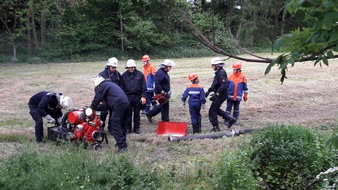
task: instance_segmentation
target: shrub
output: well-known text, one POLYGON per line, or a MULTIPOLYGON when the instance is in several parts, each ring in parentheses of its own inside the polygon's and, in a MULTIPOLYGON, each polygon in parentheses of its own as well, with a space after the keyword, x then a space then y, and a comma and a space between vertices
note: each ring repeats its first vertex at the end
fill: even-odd
POLYGON ((0 163, 0 189, 62 189, 157 189, 158 179, 157 174, 144 167, 135 167, 128 155, 106 155, 98 160, 96 153, 69 145, 71 146, 62 153, 54 154, 53 150, 45 152, 31 148, 25 148, 26 150, 10 159, 0 163))
POLYGON ((239 189, 244 189, 248 190, 259 189, 259 184, 255 179, 253 173, 247 168, 251 168, 249 158, 246 152, 240 150, 234 153, 227 152, 218 163, 217 167, 213 181, 213 189, 230 189, 234 190, 239 189))
POLYGON ((251 157, 253 165, 253 171, 255 175, 267 189, 310 189, 317 185, 312 183, 318 173, 334 166, 337 162, 336 152, 331 150, 329 146, 325 146, 326 139, 321 135, 315 133, 306 128, 298 126, 271 126, 266 128, 263 132, 255 136, 252 141, 253 148, 251 153, 251 157))

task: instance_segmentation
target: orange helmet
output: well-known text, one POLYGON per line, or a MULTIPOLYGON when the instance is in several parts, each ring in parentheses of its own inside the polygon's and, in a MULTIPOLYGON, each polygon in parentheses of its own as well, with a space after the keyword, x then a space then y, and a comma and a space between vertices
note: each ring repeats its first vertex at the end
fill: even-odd
POLYGON ((188 80, 190 80, 191 81, 197 78, 199 76, 195 73, 191 73, 190 75, 189 73, 188 80))
POLYGON ((234 63, 232 66, 233 69, 241 69, 242 68, 242 64, 240 63, 234 63))
POLYGON ((148 55, 144 55, 143 57, 142 55, 142 61, 150 61, 150 57, 148 55))

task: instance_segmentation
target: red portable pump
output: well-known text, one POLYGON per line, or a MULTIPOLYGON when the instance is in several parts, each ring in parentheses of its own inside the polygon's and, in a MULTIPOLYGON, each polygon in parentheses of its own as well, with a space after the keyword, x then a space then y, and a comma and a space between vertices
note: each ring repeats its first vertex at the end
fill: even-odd
POLYGON ((97 150, 102 148, 102 142, 105 141, 108 143, 107 136, 105 132, 100 130, 100 127, 103 123, 99 118, 95 111, 93 109, 86 107, 82 108, 84 109, 71 110, 64 114, 63 118, 60 125, 55 127, 50 127, 48 133, 48 138, 51 140, 64 140, 72 142, 76 144, 85 143, 86 147, 90 142, 96 151, 97 150))

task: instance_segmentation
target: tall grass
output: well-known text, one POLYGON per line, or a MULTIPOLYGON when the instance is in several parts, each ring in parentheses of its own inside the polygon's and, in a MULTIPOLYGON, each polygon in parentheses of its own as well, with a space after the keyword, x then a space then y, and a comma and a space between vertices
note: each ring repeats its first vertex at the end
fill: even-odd
POLYGON ((159 178, 159 174, 142 166, 135 167, 127 154, 118 156, 113 154, 107 155, 99 155, 81 148, 70 146, 64 146, 63 152, 52 150, 47 150, 43 148, 35 149, 36 148, 26 146, 22 152, 1 163, 0 185, 0 189, 89 189, 157 189, 159 178))
MULTIPOLYGON (((94 151, 67 144, 56 146, 50 144, 40 147, 35 146, 31 143, 21 146, 13 156, 3 159, 0 165, 0 189, 124 189, 243 189, 315 189, 321 186, 330 187, 337 179, 337 173, 331 174, 328 180, 315 180, 317 175, 338 163, 337 149, 325 145, 327 137, 300 126, 269 126, 263 131, 255 135, 251 141, 240 145, 237 150, 226 150, 221 154, 214 158, 215 162, 209 162, 205 160, 199 160, 193 163, 193 167, 182 168, 183 164, 189 164, 189 161, 169 167, 154 167, 153 163, 144 162, 140 164, 134 163, 136 152, 131 151, 116 156, 112 151, 106 152, 94 151)), ((172 158, 171 163, 177 162, 172 158)), ((182 143, 175 146, 184 146, 182 143)))

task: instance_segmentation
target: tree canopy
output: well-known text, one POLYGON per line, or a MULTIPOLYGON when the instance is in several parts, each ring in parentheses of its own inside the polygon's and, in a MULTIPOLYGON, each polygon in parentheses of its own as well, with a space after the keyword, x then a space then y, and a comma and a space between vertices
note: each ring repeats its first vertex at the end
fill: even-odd
POLYGON ((338 35, 337 30, 338 15, 337 11, 338 3, 333 0, 265 0, 177 0, 173 1, 163 0, 116 0, 112 1, 106 0, 21 0, 17 1, 3 0, 0 6, 0 53, 6 55, 12 54, 14 59, 21 55, 40 57, 48 61, 65 60, 81 56, 99 55, 106 57, 113 55, 139 56, 146 53, 161 56, 180 56, 203 56, 197 49, 203 49, 200 42, 215 52, 237 59, 247 61, 268 63, 266 75, 275 64, 281 69, 281 82, 285 79, 288 66, 303 61, 313 60, 317 63, 328 65, 328 59, 335 58, 334 52, 337 48, 338 35), (287 52, 275 58, 266 58, 255 55, 258 49, 272 48, 272 52, 279 51, 287 52), (237 55, 243 52, 251 55, 255 58, 244 58, 237 55), (187 54, 182 54, 183 50, 195 50, 195 53, 187 54))

